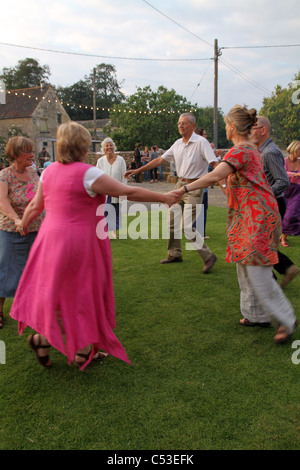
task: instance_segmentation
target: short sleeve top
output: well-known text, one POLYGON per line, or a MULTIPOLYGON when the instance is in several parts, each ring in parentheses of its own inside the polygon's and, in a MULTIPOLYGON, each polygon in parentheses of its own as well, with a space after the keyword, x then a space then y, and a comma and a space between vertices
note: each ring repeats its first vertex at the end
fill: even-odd
MULTIPOLYGON (((0 181, 7 184, 8 188, 8 199, 10 204, 19 217, 22 218, 25 210, 30 201, 32 200, 37 190, 39 179, 37 172, 34 168, 28 167, 29 177, 27 182, 20 181, 9 166, 0 172, 0 181)), ((16 228, 14 222, 10 219, 2 212, 0 210, 0 230, 11 232, 15 232, 16 228)), ((43 211, 29 226, 29 232, 34 232, 38 231, 45 215, 43 211)))
POLYGON ((272 190, 266 178, 258 151, 253 145, 243 144, 232 148, 226 155, 223 160, 233 167, 234 173, 229 176, 227 182, 228 208, 228 221, 227 226, 228 244, 226 262, 239 262, 245 265, 275 265, 278 261, 278 246, 281 229, 281 222, 278 210, 278 205, 272 190))

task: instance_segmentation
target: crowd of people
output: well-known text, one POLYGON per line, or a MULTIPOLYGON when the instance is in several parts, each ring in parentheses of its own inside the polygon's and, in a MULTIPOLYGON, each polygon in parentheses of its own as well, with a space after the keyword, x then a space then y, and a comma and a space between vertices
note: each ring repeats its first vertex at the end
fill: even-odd
MULTIPOLYGON (((142 151, 143 145, 142 143, 138 143, 134 150, 134 157, 129 167, 129 170, 139 169, 145 166, 163 154, 163 150, 156 145, 151 146, 151 151, 147 145, 142 151)), ((152 183, 158 182, 158 170, 159 172, 159 177, 160 181, 164 181, 164 178, 162 165, 158 165, 151 169, 144 171, 144 181, 148 181, 152 183)), ((135 183, 141 183, 142 181, 139 174, 135 174, 130 178, 134 178, 135 183)))
MULTIPOLYGON (((56 147, 57 159, 39 176, 33 165, 33 143, 25 137, 10 138, 5 151, 11 165, 0 172, 0 328, 3 327, 3 308, 6 297, 14 297, 10 315, 17 322, 20 335, 28 325, 37 333, 28 336, 28 342, 40 364, 45 367, 51 366, 50 347, 57 349, 82 370, 92 361, 101 361, 110 354, 130 364, 125 350, 115 334, 115 302, 112 275, 112 259, 109 237, 97 237, 97 227, 99 223, 116 238, 117 230, 121 227, 120 198, 125 197, 132 201, 159 202, 171 207, 177 203, 181 209, 182 229, 203 262, 202 274, 210 273, 218 260, 197 230, 197 206, 201 205, 207 188, 219 183, 227 197, 228 210, 226 262, 235 263, 240 290, 241 325, 266 327, 272 324, 276 327, 274 342, 278 344, 287 342, 296 329, 297 321, 293 308, 282 289, 299 273, 299 268, 278 248, 280 244, 287 246, 286 235, 300 235, 300 226, 298 201, 300 192, 299 141, 293 142, 288 149, 289 156, 286 160, 270 136, 271 125, 267 118, 256 115, 256 111, 237 105, 225 117, 227 139, 233 142, 233 146, 221 161, 202 130, 196 129, 196 118, 188 112, 179 116, 178 131, 181 137, 164 153, 155 145, 142 151, 142 142, 136 146, 133 160, 127 170, 124 158, 117 155, 115 143, 108 137, 102 143, 103 155, 94 166, 84 163, 92 141, 89 132, 79 124, 71 121, 58 127, 56 147), (161 168, 165 162, 173 163, 178 177, 174 190, 166 193, 158 192, 127 183, 127 179, 141 182, 142 172, 150 183, 157 181, 157 169, 161 168), (283 275, 281 287, 272 269, 283 275), (99 215, 98 206, 105 206, 105 211, 99 215)), ((183 262, 181 240, 175 234, 175 213, 171 210, 167 257, 159 262, 164 265, 183 262)), ((44 165, 48 158, 43 152, 44 165)))

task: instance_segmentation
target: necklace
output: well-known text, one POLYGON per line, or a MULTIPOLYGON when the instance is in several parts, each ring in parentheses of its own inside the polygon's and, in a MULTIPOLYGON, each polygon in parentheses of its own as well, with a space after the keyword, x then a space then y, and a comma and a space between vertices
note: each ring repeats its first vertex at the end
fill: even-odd
POLYGON ((16 173, 23 174, 26 172, 26 168, 23 170, 19 170, 14 167, 13 167, 16 172, 16 173))

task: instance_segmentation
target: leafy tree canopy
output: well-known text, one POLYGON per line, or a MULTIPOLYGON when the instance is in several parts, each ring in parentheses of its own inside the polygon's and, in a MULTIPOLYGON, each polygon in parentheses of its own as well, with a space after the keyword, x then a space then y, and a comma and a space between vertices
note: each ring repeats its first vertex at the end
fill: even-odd
POLYGON ((112 65, 103 63, 98 65, 87 75, 83 79, 68 87, 57 87, 56 92, 60 100, 63 102, 64 106, 72 120, 93 120, 93 100, 94 80, 95 82, 95 91, 97 112, 96 113, 96 118, 105 118, 109 116, 109 109, 114 105, 118 104, 124 99, 124 95, 121 90, 122 82, 118 82, 116 74, 116 68, 112 65))
POLYGON ((47 83, 49 79, 50 73, 50 69, 48 65, 40 65, 38 61, 32 58, 27 58, 23 60, 19 60, 17 66, 8 68, 3 68, 2 73, 0 77, 4 82, 7 90, 34 87, 40 86, 40 82, 47 83))
MULTIPOLYGON (((173 89, 169 90, 162 86, 158 87, 157 91, 153 91, 149 85, 143 88, 138 88, 136 93, 126 98, 125 102, 112 109, 110 113, 111 124, 108 131, 119 149, 126 150, 133 150, 138 142, 142 142, 144 146, 148 146, 157 145, 164 149, 169 148, 179 137, 177 126, 178 119, 181 113, 188 112, 192 112, 197 119, 197 125, 205 128, 208 134, 208 138, 212 141, 213 131, 213 108, 200 108, 193 106, 183 97, 177 94, 173 89)), ((220 135, 227 146, 226 136, 224 140, 225 127, 222 114, 220 111, 220 135)))
POLYGON ((278 85, 270 98, 264 98, 262 107, 259 114, 266 117, 270 120, 272 128, 272 136, 276 142, 280 147, 285 148, 294 140, 300 140, 300 132, 299 128, 300 116, 300 72, 295 75, 293 83, 288 84, 288 88, 283 88, 279 85, 278 85))

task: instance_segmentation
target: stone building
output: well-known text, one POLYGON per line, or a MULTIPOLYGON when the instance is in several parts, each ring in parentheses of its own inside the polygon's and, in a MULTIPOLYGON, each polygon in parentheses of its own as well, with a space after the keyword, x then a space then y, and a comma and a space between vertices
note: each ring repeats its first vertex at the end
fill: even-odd
POLYGON ((55 93, 50 84, 42 87, 37 87, 6 91, 6 104, 0 104, 0 136, 7 138, 9 129, 13 126, 20 128, 34 143, 34 151, 36 157, 44 146, 50 155, 50 160, 55 160, 55 144, 57 128, 60 124, 71 120, 55 93))

